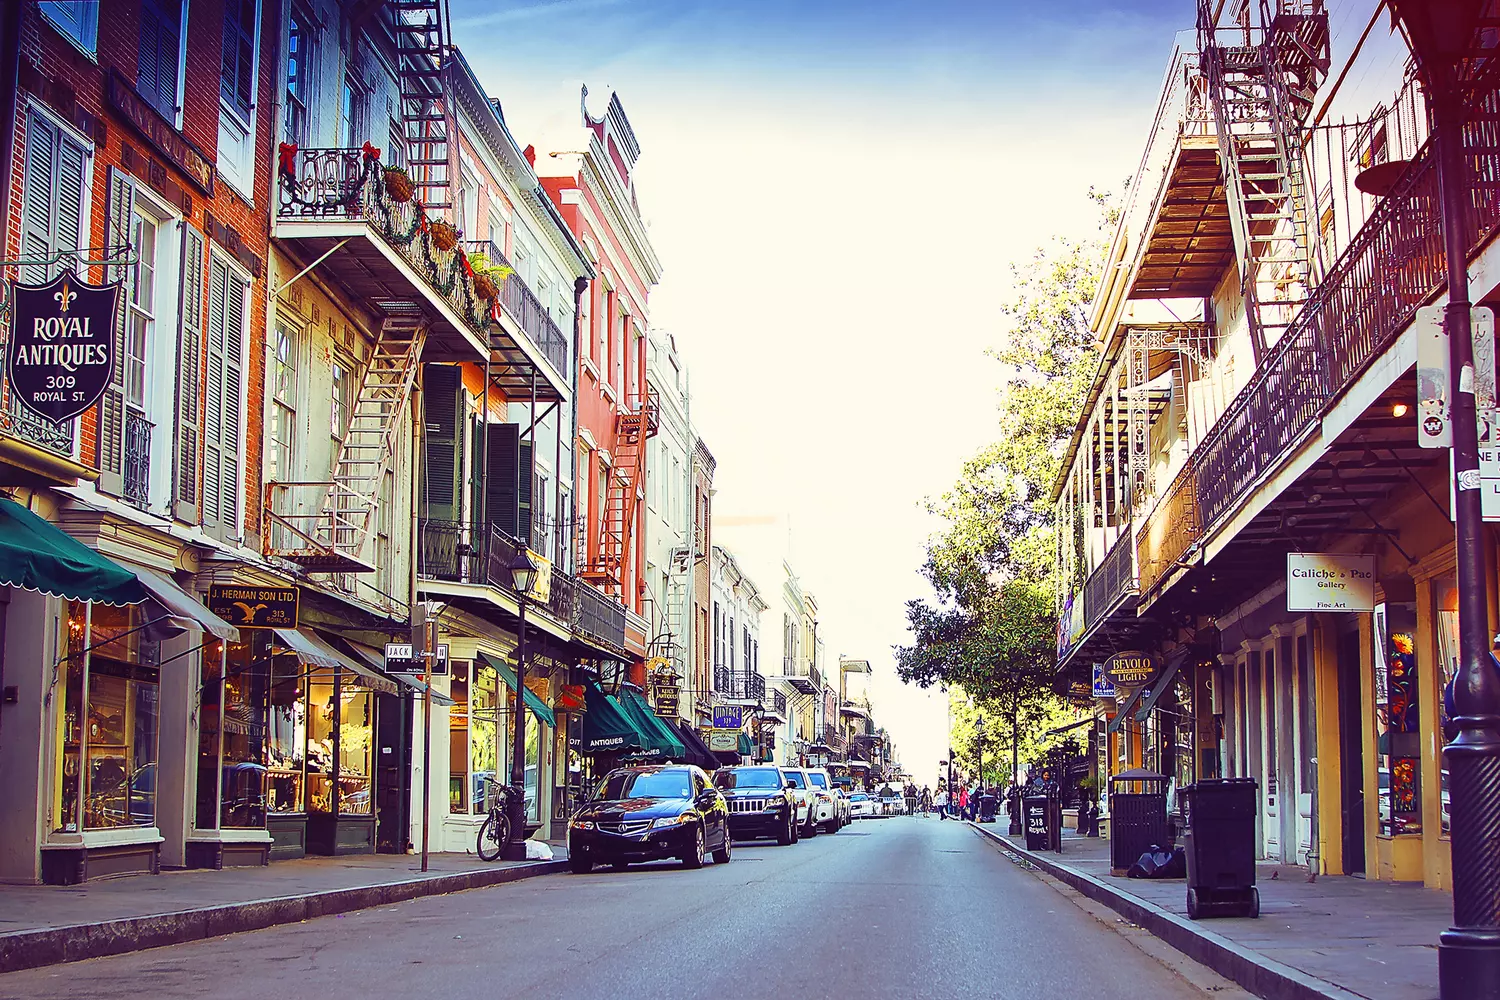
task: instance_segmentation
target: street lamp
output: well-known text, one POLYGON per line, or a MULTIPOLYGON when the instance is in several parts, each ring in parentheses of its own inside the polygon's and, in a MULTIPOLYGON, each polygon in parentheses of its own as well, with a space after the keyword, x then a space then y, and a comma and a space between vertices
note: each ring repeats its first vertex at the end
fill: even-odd
POLYGON ((1429 104, 1438 172, 1449 295, 1444 324, 1449 341, 1453 468, 1456 479, 1455 506, 1460 658, 1452 689, 1457 735, 1445 749, 1450 778, 1454 924, 1439 937, 1439 987, 1442 1000, 1497 1000, 1500 996, 1500 854, 1493 846, 1500 841, 1500 663, 1487 645, 1487 600, 1475 398, 1465 228, 1468 177, 1461 137, 1469 94, 1465 78, 1465 57, 1474 56, 1473 41, 1486 0, 1390 0, 1412 51, 1429 104))
POLYGON ((524 547, 519 547, 509 566, 514 590, 518 599, 518 640, 516 664, 516 695, 512 745, 510 783, 512 791, 510 806, 511 818, 509 839, 502 853, 506 860, 526 861, 524 822, 525 818, 524 795, 525 741, 526 715, 524 701, 527 661, 527 640, 525 619, 527 600, 536 579, 537 568, 524 547))

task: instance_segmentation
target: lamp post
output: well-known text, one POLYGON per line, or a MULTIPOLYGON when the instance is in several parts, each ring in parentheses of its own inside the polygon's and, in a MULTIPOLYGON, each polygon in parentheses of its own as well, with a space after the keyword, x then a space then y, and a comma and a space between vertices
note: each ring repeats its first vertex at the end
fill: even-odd
POLYGON ((514 590, 518 599, 518 640, 516 666, 516 694, 512 744, 510 785, 513 792, 510 805, 511 818, 509 839, 503 850, 505 860, 522 861, 526 859, 525 839, 524 772, 526 714, 524 702, 527 662, 527 638, 525 617, 528 596, 535 581, 537 568, 524 547, 519 547, 509 566, 514 590))
POLYGON ((1500 854, 1494 847, 1500 840, 1500 665, 1488 645, 1488 618, 1473 365, 1465 226, 1468 179, 1462 134, 1466 105, 1475 95, 1466 93, 1465 70, 1485 0, 1391 0, 1392 8, 1410 45, 1429 104, 1438 174, 1449 295, 1444 324, 1449 341, 1453 464, 1456 478, 1455 505, 1460 661, 1452 686, 1457 734, 1445 750, 1450 778, 1454 924, 1439 937, 1439 987, 1442 1000, 1495 1000, 1500 997, 1500 854))

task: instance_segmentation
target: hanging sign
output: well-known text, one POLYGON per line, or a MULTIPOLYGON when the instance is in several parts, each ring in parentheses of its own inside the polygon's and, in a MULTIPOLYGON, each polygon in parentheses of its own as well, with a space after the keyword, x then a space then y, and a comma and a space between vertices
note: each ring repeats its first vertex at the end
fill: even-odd
POLYGON ((1356 555, 1321 553, 1289 553, 1287 557, 1287 611, 1370 612, 1374 610, 1375 556, 1371 555, 1356 555))
MULTIPOLYGON (((387 643, 384 650, 386 672, 393 673, 419 675, 428 672, 420 652, 412 643, 387 643)), ((449 671, 449 644, 441 643, 436 646, 434 659, 430 674, 434 676, 446 676, 449 671)))
POLYGON ((740 729, 731 729, 715 728, 709 730, 705 733, 706 741, 709 749, 714 752, 737 752, 739 743, 740 729))
POLYGON ((1093 664, 1091 694, 1094 699, 1113 700, 1116 696, 1116 689, 1114 684, 1104 671, 1102 662, 1093 664))
POLYGON ((743 724, 742 705, 716 705, 713 709, 713 721, 714 727, 724 729, 740 729, 743 724))
POLYGON ((38 286, 12 283, 13 319, 7 357, 11 390, 19 402, 32 412, 54 423, 70 420, 96 404, 109 384, 115 363, 114 325, 120 282, 96 287, 65 270, 54 282, 38 286))
POLYGON ((668 683, 657 683, 654 687, 654 705, 656 713, 660 716, 669 718, 679 716, 680 694, 678 685, 674 682, 668 683))
POLYGON ((296 587, 274 587, 212 584, 209 589, 208 606, 213 613, 239 629, 294 628, 298 626, 299 593, 296 587))
POLYGON ((1159 663, 1156 658, 1147 653, 1136 650, 1117 652, 1109 657, 1102 665, 1102 673, 1114 686, 1133 688, 1148 686, 1156 677, 1159 671, 1159 663))

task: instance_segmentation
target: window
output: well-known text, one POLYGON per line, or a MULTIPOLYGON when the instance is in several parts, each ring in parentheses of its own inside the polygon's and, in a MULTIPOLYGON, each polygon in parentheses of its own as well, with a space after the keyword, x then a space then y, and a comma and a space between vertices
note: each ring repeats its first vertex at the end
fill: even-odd
POLYGON ((384 474, 379 493, 379 505, 377 516, 376 550, 374 556, 378 584, 381 590, 388 593, 393 589, 393 572, 391 543, 395 518, 395 481, 394 472, 387 470, 384 474))
POLYGON ((142 0, 136 88, 141 97, 176 127, 179 122, 181 64, 183 55, 182 8, 181 0, 142 0))
POLYGON ((242 419, 244 352, 249 282, 221 258, 212 254, 209 264, 208 361, 204 443, 203 522, 206 530, 222 538, 238 536, 243 465, 242 419))
POLYGON ((596 318, 597 334, 597 344, 595 360, 601 374, 601 379, 607 381, 609 370, 609 340, 615 297, 613 292, 607 287, 601 287, 599 314, 596 318))
POLYGON ((373 810, 371 773, 374 697, 372 692, 357 685, 355 677, 347 671, 336 677, 333 671, 319 669, 312 673, 309 683, 309 713, 306 786, 308 811, 352 815, 370 815, 373 810))
POLYGON ((137 212, 134 221, 133 245, 137 256, 128 295, 128 315, 124 357, 126 402, 139 410, 144 410, 148 351, 155 325, 157 221, 153 218, 137 212))
POLYGON ((267 703, 269 688, 269 639, 249 632, 244 641, 228 644, 226 670, 222 670, 218 642, 205 647, 200 690, 198 767, 195 826, 201 829, 228 828, 265 828, 266 797, 267 703))
POLYGON ((489 787, 485 779, 496 780, 498 761, 498 676, 493 668, 484 664, 455 662, 450 694, 456 703, 449 709, 450 729, 450 769, 449 802, 450 813, 479 815, 487 812, 489 787))
POLYGON ((397 118, 391 117, 388 122, 387 145, 385 161, 387 165, 404 167, 406 163, 406 155, 405 138, 401 123, 397 118))
POLYGON ((41 12, 55 27, 91 55, 96 51, 98 0, 44 0, 39 5, 41 12))
POLYGON ((267 739, 267 811, 275 813, 294 813, 304 811, 305 755, 307 744, 307 717, 306 686, 299 661, 293 656, 283 654, 274 656, 270 694, 269 729, 267 739))
POLYGON ((533 551, 544 554, 550 550, 548 535, 552 528, 547 519, 549 483, 547 476, 538 476, 533 492, 533 528, 531 544, 533 551))
POLYGON ((570 510, 571 496, 565 489, 559 496, 558 507, 557 528, 554 538, 554 561, 559 569, 566 572, 571 570, 566 557, 567 549, 567 540, 570 528, 570 510))
POLYGON ((287 75, 285 107, 284 138, 300 147, 308 145, 310 134, 310 110, 315 104, 313 89, 316 79, 318 36, 316 24, 301 7, 293 6, 290 14, 286 49, 287 75))
POLYGON ((347 432, 353 389, 351 367, 336 359, 331 366, 331 414, 330 431, 333 439, 341 441, 347 432))
POLYGON ((273 391, 273 407, 271 433, 272 443, 272 480, 282 482, 296 481, 294 470, 298 370, 297 345, 294 332, 284 321, 278 321, 275 328, 272 387, 273 391))
POLYGON ((257 0, 225 0, 224 7, 221 79, 221 96, 225 104, 245 122, 249 121, 254 102, 257 13, 257 0))
POLYGON ((346 75, 343 84, 341 104, 342 144, 345 148, 354 149, 361 147, 368 137, 367 113, 369 100, 368 93, 362 83, 350 75, 346 75))
POLYGON ((489 220, 489 240, 495 249, 504 255, 506 246, 506 224, 504 219, 492 214, 489 220))

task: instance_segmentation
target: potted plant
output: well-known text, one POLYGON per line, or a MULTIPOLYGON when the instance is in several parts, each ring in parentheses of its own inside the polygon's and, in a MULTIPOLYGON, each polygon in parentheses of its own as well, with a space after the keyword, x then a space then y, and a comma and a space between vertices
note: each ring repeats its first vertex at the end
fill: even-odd
POLYGON ((486 254, 479 252, 468 255, 468 262, 476 294, 485 300, 492 301, 498 297, 501 285, 515 270, 507 265, 491 263, 486 254))
POLYGON ((434 247, 440 251, 450 251, 457 245, 459 237, 458 230, 450 223, 440 219, 429 222, 429 233, 434 247))
POLYGON ((402 166, 388 166, 383 169, 383 176, 385 191, 392 201, 398 203, 408 203, 414 195, 414 186, 407 171, 402 166))

